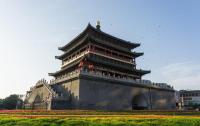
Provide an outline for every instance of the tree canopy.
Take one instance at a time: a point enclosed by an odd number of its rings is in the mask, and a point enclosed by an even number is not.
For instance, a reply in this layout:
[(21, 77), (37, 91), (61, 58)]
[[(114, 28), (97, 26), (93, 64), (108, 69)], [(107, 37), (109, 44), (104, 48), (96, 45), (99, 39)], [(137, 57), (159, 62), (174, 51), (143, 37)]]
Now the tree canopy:
[(19, 95), (13, 94), (9, 96), (4, 99), (0, 99), (0, 109), (12, 109), (21, 108), (23, 102), (20, 98)]

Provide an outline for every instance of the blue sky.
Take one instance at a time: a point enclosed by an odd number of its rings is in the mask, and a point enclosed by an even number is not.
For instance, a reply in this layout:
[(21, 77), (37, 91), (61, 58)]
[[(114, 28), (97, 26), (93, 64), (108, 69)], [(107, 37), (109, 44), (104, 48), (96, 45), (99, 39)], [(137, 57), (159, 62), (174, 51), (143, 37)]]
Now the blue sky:
[(0, 0), (0, 58), (0, 98), (7, 96), (13, 93), (17, 93), (24, 94), (30, 87), (35, 85), (36, 81), (42, 78), (51, 79), (47, 73), (60, 69), (61, 62), (53, 57), (62, 53), (57, 48), (66, 44), (83, 30), (89, 22), (94, 26), (97, 20), (101, 20), (101, 29), (105, 32), (129, 41), (142, 43), (140, 47), (135, 51), (144, 52), (144, 56), (137, 58), (138, 68), (151, 69), (151, 74), (144, 76), (144, 79), (149, 79), (155, 82), (166, 82), (178, 89), (200, 89), (200, 60), (199, 56), (200, 52), (200, 23), (200, 1), (196, 0), (128, 0), (124, 1), (116, 0), (87, 0), (83, 1), (77, 0), (23, 0)]

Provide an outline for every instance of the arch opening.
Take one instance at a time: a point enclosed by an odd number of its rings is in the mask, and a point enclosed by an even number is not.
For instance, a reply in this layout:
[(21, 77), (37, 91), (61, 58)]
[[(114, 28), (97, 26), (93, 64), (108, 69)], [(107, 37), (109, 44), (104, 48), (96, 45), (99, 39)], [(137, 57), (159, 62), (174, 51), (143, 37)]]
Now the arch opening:
[(133, 97), (132, 102), (132, 110), (147, 110), (148, 108), (148, 102), (147, 98), (143, 95), (135, 95), (137, 96)]

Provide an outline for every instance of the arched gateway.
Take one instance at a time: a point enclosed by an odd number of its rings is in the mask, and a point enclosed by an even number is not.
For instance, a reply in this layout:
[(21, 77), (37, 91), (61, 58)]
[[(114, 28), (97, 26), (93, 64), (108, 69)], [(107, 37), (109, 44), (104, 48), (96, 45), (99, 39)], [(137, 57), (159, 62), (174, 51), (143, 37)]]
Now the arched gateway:
[(144, 96), (146, 95), (141, 94), (139, 95), (137, 95), (133, 97), (132, 102), (132, 110), (144, 110), (148, 109), (148, 99)]

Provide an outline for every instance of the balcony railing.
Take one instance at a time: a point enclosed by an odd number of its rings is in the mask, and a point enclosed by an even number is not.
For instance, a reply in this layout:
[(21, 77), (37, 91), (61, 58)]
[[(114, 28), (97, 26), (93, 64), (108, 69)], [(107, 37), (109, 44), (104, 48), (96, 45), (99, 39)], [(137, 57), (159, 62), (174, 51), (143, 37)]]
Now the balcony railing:
[(75, 70), (75, 71), (68, 73), (56, 78), (57, 79), (54, 79), (50, 80), (50, 84), (53, 84), (65, 81), (66, 80), (79, 76), (80, 72), (79, 70)]
[(88, 53), (90, 52), (87, 50), (82, 52), (78, 55), (77, 55), (66, 61), (63, 61), (62, 67), (63, 67), (76, 60), (77, 59), (78, 59)]
[(123, 62), (131, 64), (134, 64), (133, 60), (129, 60), (119, 57), (111, 55), (108, 54), (100, 51), (91, 51), (87, 50), (83, 52), (82, 52), (78, 55), (77, 55), (66, 61), (63, 61), (62, 67), (63, 67), (69, 64), (77, 59), (78, 59), (83, 56), (89, 53), (91, 53), (105, 57), (109, 58)]
[(62, 82), (72, 78), (77, 77), (81, 74), (83, 75), (87, 75), (96, 77), (100, 77), (106, 79), (110, 79), (119, 81), (128, 82), (135, 84), (141, 84), (157, 88), (172, 89), (173, 89), (173, 87), (165, 83), (154, 83), (149, 80), (146, 80), (134, 79), (130, 77), (114, 77), (116, 76), (105, 75), (100, 72), (90, 72), (86, 70), (85, 71), (81, 70), (81, 71), (79, 70), (75, 70), (77, 71), (74, 71), (70, 73), (69, 73), (57, 78), (50, 81), (50, 84), (53, 84)]
[(150, 86), (155, 87), (169, 89), (173, 89), (173, 87), (169, 85), (168, 85), (165, 83), (156, 83), (152, 82), (149, 80), (131, 79), (133, 78), (127, 77), (117, 77), (106, 75), (103, 74), (99, 72), (94, 72), (96, 73), (92, 72), (82, 71), (79, 73), (86, 75), (94, 76), (96, 77), (100, 77), (102, 78), (116, 80), (121, 81), (128, 82), (136, 84), (141, 84)]

